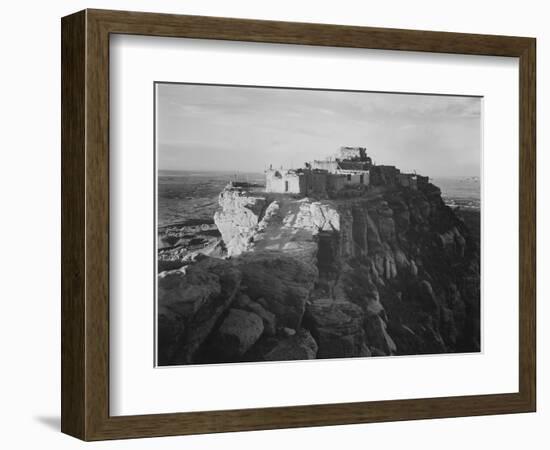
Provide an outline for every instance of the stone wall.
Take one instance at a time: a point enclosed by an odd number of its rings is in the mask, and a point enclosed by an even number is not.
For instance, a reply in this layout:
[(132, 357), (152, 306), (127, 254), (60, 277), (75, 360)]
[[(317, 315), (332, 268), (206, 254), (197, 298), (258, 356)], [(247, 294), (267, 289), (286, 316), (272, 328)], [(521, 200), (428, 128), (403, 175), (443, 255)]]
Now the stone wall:
[(403, 187), (405, 187), (413, 189), (417, 189), (417, 177), (415, 174), (400, 173), (397, 177), (399, 184)]
[(370, 173), (370, 184), (380, 186), (382, 185), (391, 186), (398, 184), (397, 178), (400, 171), (394, 166), (378, 165), (372, 167)]
[(327, 188), (328, 176), (328, 172), (311, 171), (304, 174), (307, 180), (307, 194), (311, 193), (323, 195), (326, 194)]
[(365, 171), (361, 173), (350, 171), (338, 171), (337, 174), (344, 176), (344, 185), (363, 185), (368, 186), (370, 183), (370, 175), (368, 171)]

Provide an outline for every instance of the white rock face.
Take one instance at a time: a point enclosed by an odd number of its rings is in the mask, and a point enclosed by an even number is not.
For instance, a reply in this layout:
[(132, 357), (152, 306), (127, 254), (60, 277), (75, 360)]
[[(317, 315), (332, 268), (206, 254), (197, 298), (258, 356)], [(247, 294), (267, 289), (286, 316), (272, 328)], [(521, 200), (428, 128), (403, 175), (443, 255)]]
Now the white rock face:
[(299, 210), (290, 214), (285, 217), (284, 226), (291, 228), (306, 229), (316, 233), (320, 231), (339, 231), (340, 227), (340, 216), (336, 209), (328, 202), (311, 201), (306, 198), (296, 202)]
[(255, 250), (279, 250), (308, 262), (314, 262), (317, 253), (318, 247), (315, 237), (319, 232), (338, 232), (340, 228), (340, 216), (335, 206), (329, 201), (313, 201), (307, 198), (297, 199), (291, 197), (279, 196), (275, 198), (253, 194), (236, 188), (226, 188), (220, 195), (219, 199), (220, 209), (215, 215), (214, 220), (221, 234), (229, 256), (236, 256), (244, 252)]
[(257, 231), (258, 221), (262, 211), (266, 205), (266, 199), (259, 196), (253, 196), (238, 188), (227, 188), (220, 193), (219, 200), (220, 210), (215, 213), (214, 218), (215, 223), (221, 234), (229, 256), (235, 256), (250, 249), (252, 240)]

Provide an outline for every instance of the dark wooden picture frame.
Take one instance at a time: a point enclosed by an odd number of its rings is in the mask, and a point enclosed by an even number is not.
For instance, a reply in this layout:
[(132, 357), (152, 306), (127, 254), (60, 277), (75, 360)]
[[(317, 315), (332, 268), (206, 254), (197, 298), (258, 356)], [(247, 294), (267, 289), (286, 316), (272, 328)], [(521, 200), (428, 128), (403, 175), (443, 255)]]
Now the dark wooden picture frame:
[[(62, 18), (62, 349), (62, 432), (86, 440), (129, 438), (344, 424), (511, 413), (536, 411), (536, 334), (535, 329), (536, 271), (536, 165), (535, 154), (536, 138), (535, 109), (536, 40), (532, 38), (344, 26), (99, 10), (87, 10)], [(109, 416), (109, 35), (123, 34), (309, 45), (513, 57), (519, 58), (520, 99), (519, 104), (519, 219), (519, 393), (281, 407), (254, 409), (129, 416)]]

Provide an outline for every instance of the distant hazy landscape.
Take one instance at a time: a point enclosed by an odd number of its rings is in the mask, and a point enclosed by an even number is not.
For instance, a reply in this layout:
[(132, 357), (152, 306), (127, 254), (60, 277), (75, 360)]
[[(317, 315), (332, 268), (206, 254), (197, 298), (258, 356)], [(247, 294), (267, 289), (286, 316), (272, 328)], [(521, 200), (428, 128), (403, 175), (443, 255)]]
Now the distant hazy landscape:
[(433, 177), (432, 182), (442, 190), (442, 197), (449, 206), (458, 206), (462, 208), (469, 208), (480, 209), (480, 196), (481, 194), (480, 177), (471, 177), (458, 176), (456, 177)]

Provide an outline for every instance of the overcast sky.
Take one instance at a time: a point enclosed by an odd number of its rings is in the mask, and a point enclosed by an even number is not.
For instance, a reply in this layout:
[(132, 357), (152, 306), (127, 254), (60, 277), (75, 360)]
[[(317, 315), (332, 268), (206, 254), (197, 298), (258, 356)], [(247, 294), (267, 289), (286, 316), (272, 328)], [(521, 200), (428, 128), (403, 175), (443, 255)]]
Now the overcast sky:
[(340, 146), (363, 146), (376, 163), (395, 165), (403, 171), (416, 171), (431, 177), (452, 176), (478, 176), (480, 172), (481, 142), (481, 98), (358, 92), (326, 91), (172, 84), (157, 84), (157, 113), (158, 165), (161, 170), (207, 170), (261, 172), (272, 163), (274, 167), (301, 167), (305, 161), (322, 158), (335, 154)]

